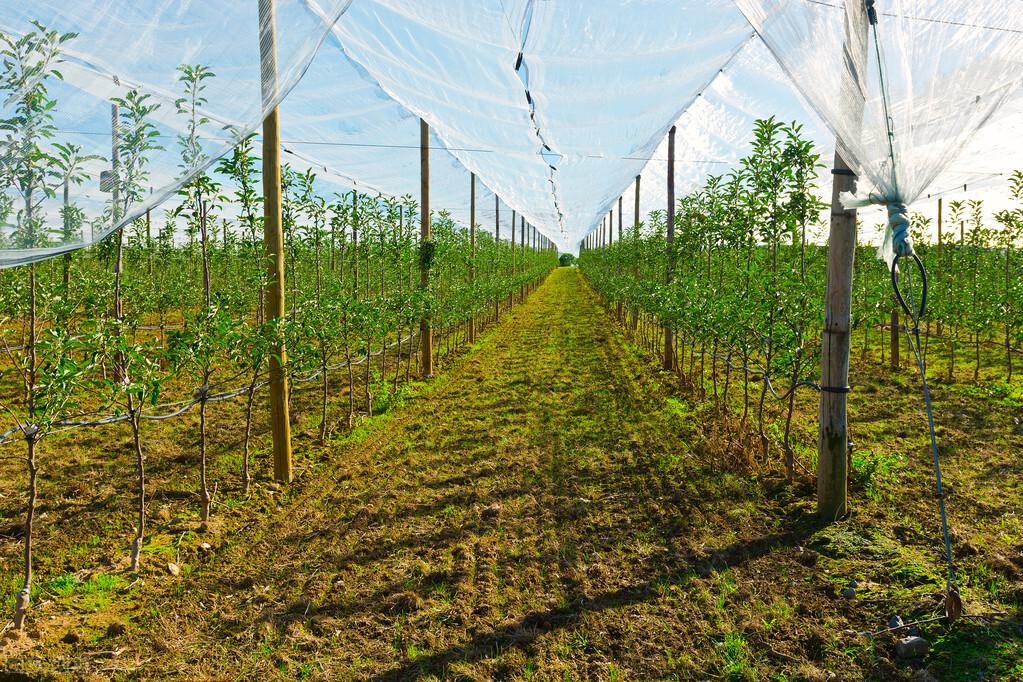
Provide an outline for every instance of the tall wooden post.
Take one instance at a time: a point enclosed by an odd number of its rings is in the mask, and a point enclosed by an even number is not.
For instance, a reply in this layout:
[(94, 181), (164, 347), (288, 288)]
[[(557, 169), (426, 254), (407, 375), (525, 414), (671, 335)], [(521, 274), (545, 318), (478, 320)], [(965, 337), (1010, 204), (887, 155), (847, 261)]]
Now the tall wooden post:
[(511, 248), (510, 252), (512, 257), (512, 272), (515, 273), (515, 237), (516, 215), (517, 215), (514, 209), (511, 216), (510, 243)]
[[(499, 267), (500, 259), (500, 223), (499, 213), (500, 199), (496, 194), (495, 196), (495, 276)], [(499, 322), (500, 306), (500, 298), (495, 296), (494, 303), (494, 320), (495, 324)]]
[(618, 238), (620, 242), (623, 238), (623, 196), (620, 196), (618, 202)]
[[(422, 118), (420, 122), (421, 182), (420, 200), (421, 210), (421, 256), (420, 260), (421, 288), (427, 293), (430, 286), (430, 267), (433, 256), (431, 238), (431, 223), (429, 199), (429, 126)], [(421, 319), (420, 330), (420, 345), (422, 378), (431, 378), (433, 374), (433, 343), (431, 318), (428, 306), (426, 315)]]
[[(621, 244), (623, 237), (623, 197), (620, 195), (618, 202), (618, 240)], [(625, 320), (624, 313), (624, 302), (619, 298), (616, 308), (616, 315), (619, 322), (623, 324)]]
[[(519, 271), (525, 271), (525, 256), (526, 248), (525, 225), (524, 216), (520, 216), (520, 241), (519, 245), (520, 251), (520, 260)], [(519, 297), (520, 303), (524, 303), (525, 295), (525, 283), (520, 285)]]
[[(943, 264), (943, 202), (940, 196), (937, 203), (937, 255), (936, 266), (934, 274), (936, 279)], [(937, 322), (936, 334), (941, 337), (943, 331), (941, 319), (939, 315)]]
[[(280, 144), (278, 108), (274, 106), (268, 112), (263, 124), (262, 169), (264, 204), (264, 244), (267, 258), (268, 278), (264, 296), (265, 320), (269, 321), (283, 319), (285, 305), (284, 264), (284, 243), (282, 222)], [(284, 368), (287, 363), (286, 350), (282, 341), (269, 358), (269, 400), (275, 480), (284, 483), (290, 482), (293, 477), (290, 423), (288, 405), (288, 380)], [(263, 104), (265, 108), (277, 100), (277, 74), (274, 0), (259, 0), (260, 28), (260, 48)]]
[[(633, 268), (633, 277), (638, 283), (639, 275), (639, 255), (638, 251), (639, 247), (640, 229), (640, 185), (641, 175), (636, 175), (635, 181), (634, 216), (633, 235), (634, 239)], [(631, 331), (636, 332), (638, 328), (638, 307), (634, 306), (631, 312)]]
[[(470, 282), (474, 284), (476, 277), (476, 179), (475, 173), (471, 173), (470, 188), (470, 256), (471, 260), (470, 267)], [(475, 311), (470, 314), (468, 334), (468, 340), (470, 344), (474, 343), (476, 338)]]
[(351, 219), (352, 237), (353, 267), (353, 291), (356, 298), (359, 298), (359, 264), (360, 260), (359, 253), (359, 225), (358, 202), (358, 192), (353, 187), (352, 194)]
[[(819, 417), (818, 462), (818, 516), (822, 521), (831, 523), (848, 512), (848, 479), (849, 439), (847, 417), (847, 403), (852, 285), (856, 243), (856, 211), (842, 207), (840, 196), (843, 192), (856, 192), (856, 177), (837, 151), (834, 166), (831, 217), (829, 234), (825, 318), (822, 337), (822, 363)], [(843, 77), (848, 80), (840, 90), (844, 93), (861, 92), (856, 75), (848, 70), (865, 67), (868, 24), (863, 3), (853, 3), (847, 7), (844, 45), (845, 63), (849, 65)], [(859, 100), (848, 103), (862, 112), (864, 101)], [(858, 54), (849, 54), (854, 48)]]
[[(120, 220), (121, 212), (119, 189), (119, 175), (120, 171), (119, 150), (120, 143), (119, 128), (119, 108), (117, 104), (111, 104), (111, 166), (114, 180), (111, 188), (112, 222), (115, 226)], [(123, 270), (123, 229), (120, 229), (116, 238), (116, 249), (114, 269), (114, 286), (113, 317), (119, 322), (123, 316), (121, 290), (121, 282)], [(121, 377), (119, 364), (115, 369), (115, 376)]]
[[(510, 237), (511, 273), (513, 276), (517, 272), (516, 263), (516, 244), (515, 240), (516, 228), (516, 212), (514, 209), (512, 212), (510, 228)], [(513, 291), (509, 293), (508, 300), (509, 311), (510, 311), (515, 301), (515, 295)]]
[[(667, 205), (666, 224), (667, 228), (666, 243), (666, 260), (665, 283), (670, 286), (674, 280), (675, 260), (674, 236), (675, 232), (675, 185), (674, 181), (675, 161), (675, 141), (676, 127), (672, 126), (668, 133), (667, 190)], [(673, 329), (669, 323), (664, 322), (663, 367), (664, 371), (672, 371), (674, 367), (674, 348)]]
[[(112, 224), (117, 225), (121, 218), (121, 200), (119, 192), (120, 180), (120, 164), (119, 155), (120, 143), (119, 106), (111, 103), (111, 119), (112, 133), (111, 164), (114, 183), (111, 188), (111, 210)], [(124, 229), (119, 229), (116, 236), (116, 243), (114, 271), (114, 286), (113, 317), (118, 322), (123, 321), (122, 279), (124, 270), (123, 248), (124, 236)], [(126, 378), (124, 356), (119, 352), (115, 355), (113, 373), (116, 380), (120, 381)], [(117, 334), (122, 335), (124, 331), (122, 327), (118, 325)], [(115, 76), (114, 81), (115, 85), (119, 85), (119, 79)]]
[(152, 234), (151, 213), (151, 209), (146, 209), (146, 236), (148, 257), (147, 270), (149, 274), (153, 274), (153, 243)]
[(894, 295), (892, 295), (890, 318), (890, 368), (896, 370), (900, 368), (900, 323), (899, 312), (897, 308), (898, 304), (894, 299)]
[(526, 227), (524, 217), (520, 215), (520, 250), (521, 254), (520, 263), (520, 270), (524, 262), (524, 258), (526, 246)]

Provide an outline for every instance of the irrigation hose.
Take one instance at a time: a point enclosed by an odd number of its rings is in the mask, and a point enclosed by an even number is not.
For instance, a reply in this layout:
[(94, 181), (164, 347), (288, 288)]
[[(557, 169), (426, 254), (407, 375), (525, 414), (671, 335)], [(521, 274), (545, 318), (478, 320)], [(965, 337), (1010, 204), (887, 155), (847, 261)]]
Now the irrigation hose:
[[(951, 547), (947, 516), (944, 490), (942, 482), (939, 452), (935, 430), (931, 397), (924, 360), (920, 351), (919, 320), (925, 314), (928, 283), (928, 276), (925, 266), (917, 254), (910, 250), (907, 257), (897, 251), (892, 264), (891, 275), (895, 296), (901, 307), (912, 320), (912, 327), (904, 328), (920, 372), (932, 454), (937, 496), (944, 543), (947, 570), (945, 604), (945, 616), (949, 623), (953, 622), (962, 615), (963, 605), (958, 589)], [(905, 279), (909, 301), (904, 297), (899, 284), (898, 262), (904, 256), (912, 259), (920, 275), (921, 283), (921, 300), (918, 308), (914, 305), (912, 281), (907, 270)]]
[[(920, 336), (919, 321), (925, 314), (928, 289), (928, 275), (922, 260), (913, 250), (909, 233), (911, 223), (907, 206), (900, 196), (896, 172), (898, 165), (894, 144), (895, 132), (889, 104), (889, 94), (878, 30), (878, 22), (875, 0), (863, 0), (873, 39), (891, 166), (892, 190), (887, 206), (894, 255), (891, 265), (892, 284), (897, 301), (913, 322), (912, 327), (905, 327), (905, 333), (916, 360), (921, 379), (930, 440), (947, 569), (945, 604), (945, 616), (950, 624), (962, 615), (962, 602), (958, 589), (950, 542), (944, 491), (941, 476), (939, 451), (935, 431), (931, 396), (923, 357), (920, 348)], [(907, 269), (905, 280), (909, 301), (903, 296), (899, 283), (898, 262), (904, 258), (911, 258), (921, 278), (921, 294), (919, 308), (915, 304), (910, 274), (911, 270)]]

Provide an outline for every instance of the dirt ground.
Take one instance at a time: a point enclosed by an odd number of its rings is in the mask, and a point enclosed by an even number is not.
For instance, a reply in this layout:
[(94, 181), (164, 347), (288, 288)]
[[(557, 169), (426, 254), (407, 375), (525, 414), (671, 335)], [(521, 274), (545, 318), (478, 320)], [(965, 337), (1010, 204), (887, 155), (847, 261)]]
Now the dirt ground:
[[(89, 435), (48, 454), (37, 594), (27, 634), (4, 633), (0, 679), (647, 680), (1023, 680), (1023, 458), (1023, 396), (973, 387), (935, 386), (957, 563), (967, 614), (987, 616), (919, 626), (931, 645), (926, 657), (903, 661), (895, 655), (895, 635), (879, 633), (893, 614), (916, 620), (939, 614), (944, 571), (926, 440), (915, 375), (860, 367), (851, 404), (858, 455), (851, 517), (823, 528), (815, 521), (813, 484), (808, 477), (790, 486), (776, 461), (749, 463), (735, 421), (688, 395), (674, 375), (656, 372), (656, 360), (628, 338), (574, 268), (560, 268), (530, 298), (427, 384), (416, 384), (383, 413), (321, 446), (314, 443), (315, 426), (301, 425), (296, 448), (301, 476), (286, 490), (265, 479), (265, 450), (257, 453), (261, 474), (247, 499), (236, 487), (238, 423), (215, 418), (216, 476), (225, 481), (210, 528), (198, 527), (193, 481), (169, 475), (192, 463), (194, 438), (172, 429), (153, 431), (151, 526), (140, 577), (125, 571), (131, 524), (131, 458), (126, 433)], [(20, 543), (11, 527), (1, 545), (6, 618), (17, 586)], [(803, 461), (812, 455), (816, 395), (803, 395), (798, 419)], [(2, 487), (5, 527), (17, 523), (18, 480)]]

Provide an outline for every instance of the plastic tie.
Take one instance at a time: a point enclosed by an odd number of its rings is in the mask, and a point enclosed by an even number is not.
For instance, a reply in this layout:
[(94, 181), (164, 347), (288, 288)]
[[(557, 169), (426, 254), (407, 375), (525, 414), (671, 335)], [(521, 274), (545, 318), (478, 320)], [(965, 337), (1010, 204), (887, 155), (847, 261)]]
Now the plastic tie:
[(914, 255), (914, 251), (909, 234), (910, 222), (907, 205), (900, 202), (889, 202), (887, 205), (889, 225), (892, 231), (892, 247), (895, 254), (902, 257), (908, 257)]

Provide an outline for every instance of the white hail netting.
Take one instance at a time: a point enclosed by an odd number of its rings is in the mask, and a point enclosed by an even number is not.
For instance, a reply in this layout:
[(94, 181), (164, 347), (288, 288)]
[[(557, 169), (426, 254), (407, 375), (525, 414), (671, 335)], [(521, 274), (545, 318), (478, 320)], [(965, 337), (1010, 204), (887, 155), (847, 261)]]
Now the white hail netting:
[[(850, 206), (872, 203), (912, 203), (962, 151), (976, 131), (1016, 92), (1023, 77), (1023, 20), (1019, 1), (985, 2), (955, 2), (948, 0), (900, 0), (876, 2), (876, 21), (870, 22), (864, 3), (821, 0), (782, 3), (777, 0), (735, 0), (739, 7), (805, 98), (837, 136), (840, 156), (873, 186), (845, 203)], [(892, 247), (890, 230), (883, 243), (883, 257), (891, 263)]]
[[(667, 128), (678, 124), (677, 194), (685, 194), (711, 174), (725, 173), (748, 150), (753, 120), (772, 115), (802, 122), (828, 164), (838, 134), (845, 159), (862, 174), (860, 192), (904, 200), (1002, 178), (1018, 161), (1022, 137), (1023, 18), (1015, 1), (878, 0), (878, 31), (888, 88), (896, 163), (893, 181), (874, 50), (860, 0), (742, 0), (587, 0), (276, 0), (277, 70), (285, 162), (317, 171), (325, 195), (355, 186), (364, 192), (419, 198), (419, 116), (431, 125), (431, 205), (468, 224), (470, 171), (477, 174), (477, 223), (493, 231), (496, 192), (501, 198), (501, 237), (508, 238), (513, 211), (567, 249), (573, 249), (625, 196), (626, 225), (632, 220), (632, 179), (642, 172), (642, 212), (663, 207)], [(15, 40), (37, 20), (50, 29), (81, 34), (66, 44), (63, 82), (50, 80), (55, 134), (40, 146), (54, 152), (54, 143), (81, 145), (83, 154), (105, 157), (87, 163), (85, 181), (70, 188), (70, 200), (85, 210), (88, 220), (80, 238), (64, 239), (60, 233), (61, 187), (39, 206), (48, 238), (31, 249), (17, 227), (23, 198), (4, 174), (4, 191), (14, 202), (5, 222), (0, 267), (42, 258), (100, 239), (116, 227), (98, 177), (110, 164), (110, 98), (136, 88), (162, 106), (150, 116), (163, 149), (150, 152), (149, 194), (119, 212), (122, 223), (167, 199), (198, 167), (182, 168), (178, 140), (187, 130), (187, 117), (177, 111), (179, 64), (203, 64), (217, 74), (207, 82), (199, 142), (208, 158), (219, 156), (241, 135), (256, 129), (274, 98), (263, 99), (259, 45), (260, 14), (257, 0), (216, 3), (139, 0), (36, 1), (0, 5), (0, 31)], [(17, 93), (2, 92), (0, 119), (16, 115)], [(0, 152), (5, 171), (18, 166), (16, 155)]]

